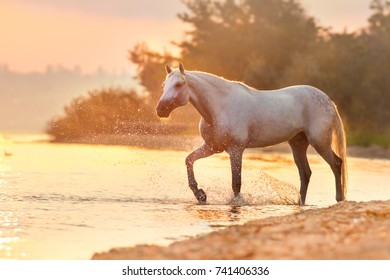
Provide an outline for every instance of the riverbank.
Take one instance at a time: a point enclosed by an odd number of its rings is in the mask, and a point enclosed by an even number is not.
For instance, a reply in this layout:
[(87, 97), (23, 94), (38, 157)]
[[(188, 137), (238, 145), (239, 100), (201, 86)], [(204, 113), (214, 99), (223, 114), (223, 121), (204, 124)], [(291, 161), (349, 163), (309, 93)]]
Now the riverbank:
[(96, 260), (141, 259), (390, 259), (390, 200), (386, 201), (356, 202), (351, 201), (339, 203), (327, 208), (312, 210), (303, 210), (299, 213), (286, 216), (268, 218), (249, 222), (243, 225), (229, 227), (219, 231), (174, 243), (166, 247), (151, 245), (139, 245), (134, 247), (113, 249), (108, 252), (94, 254), (92, 258)]
[[(182, 151), (191, 151), (198, 147), (202, 144), (203, 140), (199, 135), (144, 135), (130, 134), (132, 135), (124, 134), (110, 134), (106, 135), (99, 135), (82, 137), (75, 139), (60, 142), (63, 143), (92, 144), (103, 145), (110, 145), (133, 146), (150, 149), (162, 149)], [(371, 158), (386, 159), (390, 159), (390, 148), (385, 148), (378, 146), (371, 146), (367, 147), (357, 146), (352, 146), (347, 148), (347, 153), (349, 157)], [(266, 153), (291, 153), (290, 147), (286, 142), (275, 146), (256, 149), (247, 149), (249, 153), (265, 152)], [(310, 147), (308, 151), (310, 153), (317, 153)]]

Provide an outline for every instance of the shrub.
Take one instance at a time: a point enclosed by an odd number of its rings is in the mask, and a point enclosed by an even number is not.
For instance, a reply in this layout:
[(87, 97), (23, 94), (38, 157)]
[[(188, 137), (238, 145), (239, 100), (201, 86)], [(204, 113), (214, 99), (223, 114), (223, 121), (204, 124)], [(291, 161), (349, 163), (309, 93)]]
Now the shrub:
[(107, 134), (120, 133), (124, 127), (129, 127), (129, 124), (137, 123), (138, 127), (143, 123), (145, 124), (157, 121), (155, 115), (145, 99), (141, 97), (133, 90), (126, 90), (118, 88), (108, 88), (110, 89), (95, 90), (90, 92), (87, 97), (78, 97), (72, 100), (69, 105), (65, 106), (64, 111), (64, 115), (56, 118), (51, 121), (48, 126), (47, 132), (57, 140), (65, 140), (75, 138), (82, 136), (87, 136), (101, 134)]

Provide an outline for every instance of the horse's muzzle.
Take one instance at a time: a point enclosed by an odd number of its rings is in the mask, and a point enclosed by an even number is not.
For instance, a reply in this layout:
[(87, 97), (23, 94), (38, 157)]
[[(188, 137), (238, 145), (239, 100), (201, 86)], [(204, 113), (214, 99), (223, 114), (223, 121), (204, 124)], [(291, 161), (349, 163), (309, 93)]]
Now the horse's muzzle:
[(163, 118), (168, 118), (170, 113), (166, 111), (157, 110), (157, 113), (158, 117)]
[(169, 117), (171, 111), (173, 111), (169, 108), (170, 107), (163, 104), (158, 104), (158, 106), (156, 108), (157, 115), (162, 118), (166, 118)]

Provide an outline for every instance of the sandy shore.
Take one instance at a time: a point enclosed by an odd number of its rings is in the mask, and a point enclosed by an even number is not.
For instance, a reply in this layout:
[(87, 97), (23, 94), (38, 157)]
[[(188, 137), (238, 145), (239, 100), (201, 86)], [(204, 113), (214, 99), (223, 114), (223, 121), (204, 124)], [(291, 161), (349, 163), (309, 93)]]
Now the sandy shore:
[(256, 220), (240, 226), (232, 226), (219, 231), (174, 243), (166, 247), (151, 245), (140, 245), (130, 248), (113, 249), (108, 252), (94, 254), (92, 259), (390, 259), (390, 200), (386, 201), (356, 202), (341, 202), (328, 208), (312, 210), (303, 210), (299, 213), (280, 217), (273, 217), (260, 220)]

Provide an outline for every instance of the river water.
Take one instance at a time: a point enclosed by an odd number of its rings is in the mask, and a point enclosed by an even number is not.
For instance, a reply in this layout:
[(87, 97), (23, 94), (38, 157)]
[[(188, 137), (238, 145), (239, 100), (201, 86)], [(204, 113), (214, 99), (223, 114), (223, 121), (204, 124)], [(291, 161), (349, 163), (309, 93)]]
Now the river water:
[[(241, 224), (253, 219), (290, 214), (307, 209), (327, 206), (335, 203), (334, 179), (329, 167), (316, 154), (309, 157), (313, 173), (307, 199), (308, 206), (300, 207), (293, 204), (297, 199), (298, 173), (290, 154), (247, 152), (243, 164), (243, 175), (242, 198), (237, 201), (232, 200), (230, 165), (226, 154), (216, 155), (195, 163), (195, 174), (200, 185), (208, 195), (208, 205), (198, 205), (188, 187), (184, 160), (188, 152), (164, 150), (151, 150), (132, 147), (41, 143), (33, 142), (15, 143), (3, 140), (0, 145), (0, 259), (90, 259), (94, 252), (106, 251), (114, 247), (124, 247), (139, 244), (155, 244), (164, 245), (193, 236), (213, 231), (230, 225)], [(349, 158), (349, 182), (348, 199), (360, 201), (390, 199), (390, 161)]]

